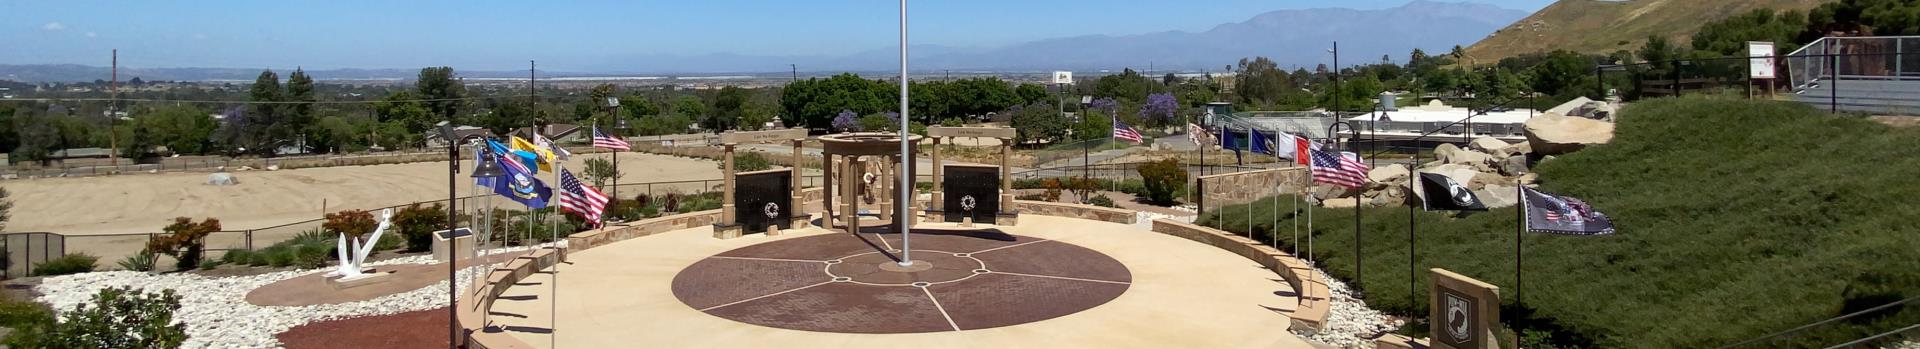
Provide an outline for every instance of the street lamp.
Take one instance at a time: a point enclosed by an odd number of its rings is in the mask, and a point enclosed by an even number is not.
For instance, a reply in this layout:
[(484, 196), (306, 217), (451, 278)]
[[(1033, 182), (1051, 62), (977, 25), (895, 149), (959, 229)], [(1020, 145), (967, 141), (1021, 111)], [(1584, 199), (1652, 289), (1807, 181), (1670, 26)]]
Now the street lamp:
[[(628, 121), (619, 115), (619, 99), (614, 97), (607, 97), (607, 104), (610, 109), (609, 115), (612, 117), (614, 131), (612, 136), (616, 138), (622, 138), (624, 133), (622, 131), (628, 128)], [(612, 193), (614, 198), (619, 198), (618, 191), (619, 179), (618, 154), (619, 150), (615, 149), (611, 155), (613, 171), (617, 175), (613, 176)], [(605, 218), (602, 214), (603, 223)]]

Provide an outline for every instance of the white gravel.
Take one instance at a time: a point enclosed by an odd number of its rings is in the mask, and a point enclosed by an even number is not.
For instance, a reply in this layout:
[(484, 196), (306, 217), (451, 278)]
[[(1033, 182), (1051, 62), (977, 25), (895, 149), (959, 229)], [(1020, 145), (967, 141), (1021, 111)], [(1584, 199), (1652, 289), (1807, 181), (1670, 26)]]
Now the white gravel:
[(1321, 331), (1295, 331), (1295, 334), (1308, 339), (1344, 348), (1373, 348), (1372, 341), (1382, 335), (1393, 331), (1402, 325), (1402, 321), (1390, 319), (1379, 311), (1368, 308), (1364, 301), (1353, 298), (1351, 289), (1341, 281), (1333, 278), (1316, 268), (1315, 272), (1327, 283), (1332, 295), (1332, 306), (1327, 322)]
[(1920, 341), (1907, 341), (1900, 343), (1896, 343), (1885, 348), (1889, 349), (1920, 349)]
[[(120, 271), (86, 273), (45, 278), (35, 289), (43, 295), (36, 300), (50, 305), (58, 311), (69, 311), (82, 302), (89, 302), (100, 289), (112, 287), (129, 287), (150, 292), (171, 289), (181, 296), (181, 307), (174, 315), (175, 323), (186, 323), (188, 337), (183, 348), (281, 348), (275, 335), (297, 326), (313, 322), (426, 310), (447, 306), (447, 283), (443, 281), (423, 288), (364, 301), (340, 304), (301, 306), (257, 306), (244, 301), (246, 294), (261, 286), (307, 274), (328, 271), (332, 268), (320, 268), (231, 277), (208, 277), (191, 274), (167, 274), (151, 275), (142, 272)], [(432, 263), (431, 254), (368, 262), (369, 266), (422, 263)], [(474, 277), (493, 265), (478, 265), (460, 270), (458, 287), (464, 289)], [(507, 252), (527, 249), (520, 247), (495, 251)]]

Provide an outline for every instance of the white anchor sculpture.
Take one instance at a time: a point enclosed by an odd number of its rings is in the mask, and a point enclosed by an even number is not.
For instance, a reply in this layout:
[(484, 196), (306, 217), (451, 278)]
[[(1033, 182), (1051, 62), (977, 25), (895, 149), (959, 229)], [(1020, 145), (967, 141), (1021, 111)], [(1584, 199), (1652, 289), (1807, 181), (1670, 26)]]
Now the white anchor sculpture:
[(342, 280), (350, 280), (368, 276), (363, 271), (363, 265), (366, 259), (371, 253), (375, 244), (383, 233), (390, 226), (391, 209), (382, 210), (379, 225), (364, 241), (347, 237), (344, 233), (340, 233), (337, 245), (337, 256), (339, 260), (339, 264), (336, 270), (327, 274), (327, 276), (338, 276)]

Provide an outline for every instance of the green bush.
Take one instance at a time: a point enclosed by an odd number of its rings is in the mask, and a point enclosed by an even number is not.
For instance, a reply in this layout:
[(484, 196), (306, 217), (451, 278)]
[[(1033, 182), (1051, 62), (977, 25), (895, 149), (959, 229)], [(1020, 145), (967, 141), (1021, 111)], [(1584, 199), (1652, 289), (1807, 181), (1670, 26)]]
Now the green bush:
[(1166, 159), (1141, 165), (1137, 170), (1143, 179), (1143, 188), (1146, 192), (1146, 198), (1149, 203), (1161, 206), (1168, 206), (1173, 205), (1180, 191), (1185, 186), (1188, 175), (1184, 168), (1176, 159)]
[(74, 274), (91, 272), (95, 270), (95, 264), (99, 258), (82, 252), (60, 256), (33, 267), (32, 276), (50, 276)]
[[(767, 170), (773, 168), (773, 164), (763, 155), (760, 152), (750, 151), (737, 152), (734, 156), (734, 168), (735, 172), (740, 173)], [(723, 162), (717, 166), (724, 171), (725, 163)]]
[[(319, 229), (302, 232), (287, 240), (254, 251), (230, 250), (223, 256), (222, 261), (232, 264), (242, 264), (250, 266), (256, 266), (316, 268), (326, 266), (336, 255), (334, 250), (337, 244), (337, 236), (329, 237), (326, 231)], [(398, 240), (390, 241), (397, 245)]]
[(431, 250), (433, 242), (432, 232), (446, 229), (447, 223), (447, 212), (443, 205), (437, 203), (430, 206), (414, 204), (395, 212), (392, 218), (390, 229), (398, 229), (398, 234), (392, 234), (404, 237), (405, 252), (422, 252)]
[(179, 310), (181, 297), (168, 289), (156, 294), (125, 288), (105, 288), (93, 297), (93, 302), (79, 304), (75, 309), (62, 313), (58, 321), (37, 321), (19, 329), (4, 340), (7, 346), (17, 348), (179, 348), (187, 337), (185, 323), (174, 324), (172, 315)]
[(1118, 208), (1117, 204), (1110, 198), (1104, 194), (1100, 194), (1089, 199), (1088, 204), (1096, 206), (1112, 208)]
[(153, 252), (144, 249), (136, 254), (127, 256), (117, 263), (122, 269), (130, 271), (148, 272), (153, 270), (156, 256)]
[[(1609, 216), (1620, 230), (1614, 235), (1593, 237), (1522, 233), (1523, 284), (1515, 288), (1516, 209), (1501, 209), (1459, 217), (1445, 213), (1415, 211), (1417, 258), (1409, 266), (1408, 215), (1406, 207), (1362, 209), (1359, 240), (1364, 273), (1355, 272), (1354, 209), (1313, 209), (1316, 258), (1326, 271), (1366, 292), (1368, 305), (1400, 316), (1425, 317), (1427, 297), (1407, 297), (1410, 291), (1424, 295), (1428, 268), (1444, 268), (1503, 287), (1502, 322), (1537, 341), (1564, 347), (1717, 347), (1920, 295), (1920, 227), (1911, 223), (1920, 207), (1903, 203), (1920, 194), (1911, 169), (1919, 168), (1920, 128), (1894, 128), (1856, 117), (1829, 115), (1792, 102), (1685, 99), (1666, 98), (1641, 101), (1622, 110), (1612, 142), (1546, 161), (1535, 168), (1542, 178), (1541, 190), (1581, 198)], [(1920, 307), (1909, 305), (1813, 328), (1751, 347), (1825, 347), (1920, 322)], [(1291, 198), (1257, 201), (1248, 220), (1246, 206), (1230, 206), (1202, 214), (1201, 223), (1244, 232), (1250, 225), (1264, 240), (1278, 234), (1284, 250), (1291, 250)]]

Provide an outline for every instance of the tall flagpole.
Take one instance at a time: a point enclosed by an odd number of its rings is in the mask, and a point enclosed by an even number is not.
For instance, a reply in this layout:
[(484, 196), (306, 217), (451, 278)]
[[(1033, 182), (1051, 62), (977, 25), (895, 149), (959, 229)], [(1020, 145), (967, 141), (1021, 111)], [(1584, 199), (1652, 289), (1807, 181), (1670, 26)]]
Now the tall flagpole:
[(902, 266), (912, 266), (910, 243), (910, 225), (907, 221), (912, 219), (911, 211), (906, 207), (912, 203), (911, 196), (914, 187), (911, 176), (912, 170), (909, 133), (909, 95), (907, 13), (907, 0), (899, 0), (900, 19), (899, 29), (900, 39), (900, 77), (899, 81), (900, 95), (899, 105), (900, 109), (899, 128), (899, 135), (901, 147), (901, 167), (898, 191), (899, 195), (894, 208), (896, 212), (894, 216), (902, 234), (902, 257), (898, 264)]

